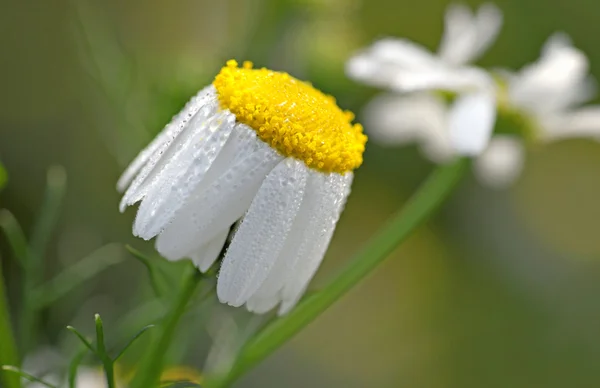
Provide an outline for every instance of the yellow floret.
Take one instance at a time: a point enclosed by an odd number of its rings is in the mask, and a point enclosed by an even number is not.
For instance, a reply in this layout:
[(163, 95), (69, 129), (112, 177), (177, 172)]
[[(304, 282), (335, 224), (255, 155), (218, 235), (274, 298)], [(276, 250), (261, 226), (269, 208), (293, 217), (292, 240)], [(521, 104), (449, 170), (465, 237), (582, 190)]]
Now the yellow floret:
[(341, 110), (333, 97), (324, 94), (307, 83), (296, 79), (285, 73), (272, 71), (267, 69), (253, 69), (251, 62), (245, 62), (240, 69), (236, 61), (230, 60), (216, 77), (214, 83), (221, 107), (232, 112), (238, 120), (254, 129), (260, 138), (285, 156), (290, 156), (303, 161), (307, 166), (321, 171), (343, 173), (350, 171), (360, 166), (367, 139), (360, 124), (351, 124), (355, 116), (350, 112)]

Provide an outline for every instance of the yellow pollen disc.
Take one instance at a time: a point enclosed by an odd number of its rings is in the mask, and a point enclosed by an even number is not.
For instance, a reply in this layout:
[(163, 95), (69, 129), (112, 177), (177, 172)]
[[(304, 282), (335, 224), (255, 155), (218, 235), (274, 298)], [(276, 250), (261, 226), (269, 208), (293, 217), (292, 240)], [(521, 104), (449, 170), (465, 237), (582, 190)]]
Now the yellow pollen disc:
[(321, 171), (344, 173), (352, 170), (360, 166), (367, 139), (360, 124), (351, 124), (354, 116), (350, 111), (341, 111), (333, 97), (324, 94), (307, 83), (296, 79), (286, 73), (276, 72), (266, 69), (253, 69), (251, 62), (245, 62), (242, 68), (238, 68), (237, 62), (231, 59), (216, 77), (214, 82), (221, 108), (230, 110), (239, 121), (254, 129), (260, 138), (282, 154), (304, 161), (307, 166)]

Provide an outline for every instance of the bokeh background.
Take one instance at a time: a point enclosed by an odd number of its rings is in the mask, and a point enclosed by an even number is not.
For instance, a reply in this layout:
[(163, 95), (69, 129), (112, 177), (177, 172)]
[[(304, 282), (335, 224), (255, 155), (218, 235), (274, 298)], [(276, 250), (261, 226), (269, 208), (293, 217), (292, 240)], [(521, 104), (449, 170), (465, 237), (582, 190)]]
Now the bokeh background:
[[(52, 347), (68, 360), (78, 344), (63, 327), (70, 323), (86, 334), (93, 334), (93, 313), (102, 313), (109, 340), (118, 342), (152, 320), (162, 307), (152, 298), (146, 269), (123, 248), (126, 243), (152, 256), (152, 245), (130, 236), (134, 209), (120, 215), (115, 182), (126, 164), (151, 139), (197, 90), (209, 83), (227, 59), (252, 60), (258, 65), (286, 71), (337, 97), (340, 106), (357, 112), (378, 91), (353, 83), (344, 76), (344, 61), (356, 50), (383, 36), (403, 36), (435, 49), (441, 36), (443, 13), (448, 2), (439, 0), (232, 0), (26, 1), (6, 0), (0, 13), (0, 158), (9, 174), (8, 186), (0, 193), (0, 207), (10, 209), (28, 234), (32, 232), (43, 201), (48, 167), (64, 165), (68, 183), (58, 222), (44, 251), (43, 278), (48, 279), (87, 256), (112, 257), (114, 264), (41, 312), (35, 344)], [(598, 387), (600, 376), (600, 144), (586, 140), (569, 140), (529, 150), (524, 174), (511, 189), (496, 191), (480, 186), (472, 177), (467, 178), (440, 212), (405, 243), (374, 274), (260, 366), (237, 383), (236, 387), (457, 387)], [(334, 273), (414, 191), (434, 166), (420, 157), (415, 147), (385, 148), (370, 142), (363, 167), (356, 174), (354, 189), (314, 288)], [(600, 77), (599, 2), (591, 0), (497, 0), (506, 21), (498, 41), (479, 63), (483, 66), (517, 68), (537, 58), (543, 41), (554, 31), (565, 31), (590, 58), (592, 74)], [(208, 351), (216, 316), (231, 315), (240, 323), (251, 318), (209, 301), (193, 309), (180, 328), (169, 362), (201, 369)], [(0, 249), (11, 305), (16, 311), (20, 302), (21, 275), (2, 236)], [(143, 338), (122, 361), (123, 369), (133, 364), (145, 347)]]

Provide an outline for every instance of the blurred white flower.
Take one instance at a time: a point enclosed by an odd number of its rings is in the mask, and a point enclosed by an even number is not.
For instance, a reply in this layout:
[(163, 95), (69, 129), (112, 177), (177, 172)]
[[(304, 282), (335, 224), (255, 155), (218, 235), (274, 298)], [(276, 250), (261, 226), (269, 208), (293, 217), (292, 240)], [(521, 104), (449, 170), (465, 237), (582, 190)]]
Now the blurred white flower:
[[(496, 114), (496, 92), (493, 80), (488, 73), (481, 69), (467, 65), (479, 57), (494, 42), (502, 23), (502, 14), (493, 4), (484, 4), (474, 14), (464, 5), (450, 5), (446, 13), (444, 34), (437, 54), (432, 53), (422, 46), (405, 39), (383, 39), (351, 58), (347, 64), (347, 73), (352, 78), (375, 86), (387, 88), (395, 92), (450, 91), (458, 94), (448, 112), (444, 114), (445, 130), (452, 149), (462, 155), (472, 156), (480, 154), (485, 148), (489, 140), (494, 125)], [(398, 136), (412, 141), (415, 128), (413, 121), (409, 126), (397, 128), (396, 132), (405, 131), (408, 133)], [(439, 103), (434, 101), (435, 97), (425, 97), (421, 94), (419, 102), (438, 109)], [(430, 142), (420, 137), (422, 148), (437, 147)], [(436, 130), (431, 131), (438, 136), (440, 132)], [(434, 157), (444, 159), (444, 154)], [(377, 128), (372, 128), (376, 137)], [(415, 103), (405, 102), (410, 105)]]
[[(570, 38), (561, 32), (551, 36), (543, 46), (540, 58), (536, 61), (523, 67), (517, 74), (505, 71), (501, 73), (507, 81), (507, 108), (525, 115), (529, 121), (533, 123), (533, 140), (541, 142), (545, 142), (574, 137), (589, 137), (600, 139), (600, 106), (578, 107), (589, 100), (595, 95), (595, 83), (588, 73), (590, 63), (583, 52), (572, 46)], [(490, 145), (475, 162), (475, 172), (481, 181), (492, 186), (507, 186), (517, 178), (523, 168), (525, 148), (521, 140), (514, 136), (501, 138), (495, 136)]]
[(513, 135), (495, 135), (491, 140), (488, 146), (482, 154), (475, 158), (473, 166), (474, 172), (479, 181), (486, 186), (496, 188), (501, 188), (509, 186), (518, 177), (522, 170), (525, 158), (524, 145), (521, 139)]
[(297, 303), (322, 261), (350, 190), (354, 169), (361, 165), (366, 139), (360, 124), (352, 124), (353, 114), (342, 111), (331, 97), (288, 75), (264, 69), (253, 69), (249, 62), (240, 69), (235, 61), (229, 61), (212, 84), (199, 92), (155, 139), (130, 165), (119, 181), (118, 188), (124, 192), (120, 210), (141, 201), (133, 229), (135, 235), (147, 240), (156, 237), (156, 249), (168, 260), (191, 259), (202, 272), (208, 270), (217, 259), (234, 223), (242, 219), (225, 254), (218, 276), (217, 294), (220, 301), (236, 307), (244, 305), (252, 312), (264, 313), (280, 305), (279, 314), (285, 314)]
[[(391, 93), (384, 94), (377, 96), (367, 104), (364, 110), (364, 123), (367, 128), (377, 128), (372, 132), (371, 137), (374, 141), (390, 145), (401, 145), (409, 143), (417, 143), (423, 156), (436, 163), (445, 163), (455, 158), (457, 154), (449, 139), (448, 124), (450, 111), (442, 97), (428, 92), (420, 92), (404, 96)], [(521, 171), (524, 158), (524, 146), (517, 135), (494, 135), (482, 153), (476, 156), (473, 164), (474, 172), (481, 182), (487, 186), (499, 188), (509, 185)]]
[(558, 33), (551, 36), (544, 45), (539, 59), (535, 62), (525, 66), (522, 70), (515, 74), (503, 72), (507, 82), (507, 96), (509, 105), (530, 115), (537, 122), (540, 140), (551, 140), (572, 137), (591, 137), (600, 138), (600, 105), (581, 107), (581, 105), (593, 98), (596, 92), (595, 82), (588, 73), (589, 69), (589, 63), (585, 54), (580, 50), (572, 46), (571, 42), (568, 36), (562, 33)]

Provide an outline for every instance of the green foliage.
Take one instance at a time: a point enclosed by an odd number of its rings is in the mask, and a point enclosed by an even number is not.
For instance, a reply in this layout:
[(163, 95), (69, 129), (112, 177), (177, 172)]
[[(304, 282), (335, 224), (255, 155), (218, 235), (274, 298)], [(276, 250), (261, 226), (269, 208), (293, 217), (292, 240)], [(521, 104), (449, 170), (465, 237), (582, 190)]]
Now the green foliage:
[[(154, 325), (150, 325), (143, 328), (130, 339), (122, 349), (118, 351), (114, 357), (110, 355), (105, 342), (104, 328), (102, 320), (99, 314), (95, 314), (95, 325), (96, 337), (95, 346), (82, 334), (72, 326), (67, 326), (67, 329), (70, 331), (79, 339), (86, 349), (92, 352), (102, 364), (106, 378), (108, 388), (114, 388), (116, 385), (114, 371), (115, 362), (129, 349), (131, 345)], [(76, 355), (71, 364), (69, 370), (69, 384), (73, 387), (77, 372), (77, 368), (83, 356), (83, 353)]]
[(42, 379), (36, 377), (14, 366), (5, 365), (1, 367), (2, 370), (8, 372), (13, 373), (29, 381), (41, 384), (42, 385), (49, 388), (57, 388), (56, 386)]
[(2, 190), (5, 186), (8, 180), (8, 174), (2, 163), (0, 161), (0, 190)]
[[(0, 263), (0, 345), (0, 365), (19, 365), (19, 358), (16, 345), (14, 339), (14, 333), (11, 326), (11, 322), (8, 301), (6, 295), (6, 290), (1, 262)], [(19, 377), (13, 374), (4, 372), (5, 373), (0, 373), (0, 383), (7, 388), (20, 388), (20, 381)]]

